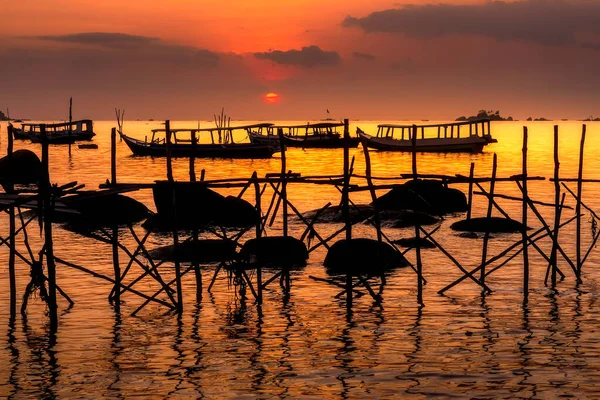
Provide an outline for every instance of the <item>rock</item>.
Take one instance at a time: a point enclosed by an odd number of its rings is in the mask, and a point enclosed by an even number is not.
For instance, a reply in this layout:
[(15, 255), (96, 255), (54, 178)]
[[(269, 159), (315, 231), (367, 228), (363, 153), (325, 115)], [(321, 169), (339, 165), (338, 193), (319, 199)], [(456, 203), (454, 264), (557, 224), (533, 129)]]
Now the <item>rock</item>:
[(174, 210), (172, 205), (173, 191), (174, 186), (177, 222), (180, 228), (198, 228), (206, 225), (229, 227), (248, 227), (254, 225), (258, 219), (258, 215), (254, 206), (245, 200), (232, 196), (225, 197), (218, 193), (198, 183), (178, 182), (170, 184), (161, 180), (153, 189), (153, 194), (155, 205), (157, 209), (157, 219), (151, 225), (166, 228), (172, 227), (173, 215)]
[(178, 261), (183, 262), (209, 263), (233, 260), (237, 258), (236, 243), (230, 240), (214, 239), (199, 239), (196, 243), (192, 240), (180, 243), (176, 253), (173, 245), (164, 246), (148, 251), (153, 260), (165, 261), (175, 261), (177, 256)]
[(446, 187), (439, 181), (433, 180), (417, 180), (415, 181), (409, 181), (393, 189), (376, 200), (376, 207), (381, 210), (409, 210), (425, 212), (430, 214), (439, 215), (466, 211), (468, 207), (466, 196), (460, 190)]
[(42, 170), (42, 165), (40, 160), (36, 154), (29, 150), (17, 150), (12, 153), (12, 157), (7, 156), (0, 158), (0, 182), (7, 191), (5, 184), (37, 184), (41, 178)]
[(349, 240), (340, 240), (331, 246), (324, 261), (324, 265), (329, 275), (340, 275), (349, 273), (353, 275), (363, 275), (380, 276), (394, 269), (408, 266), (409, 264), (402, 254), (390, 245), (386, 243), (371, 239), (363, 238), (358, 238)]
[(293, 268), (304, 267), (308, 258), (308, 251), (305, 245), (302, 241), (288, 236), (271, 236), (251, 239), (244, 243), (240, 252), (240, 259), (252, 264), (256, 263), (266, 267), (280, 267)]
[[(440, 218), (421, 212), (416, 211), (392, 210), (387, 210), (379, 213), (380, 220), (382, 226), (390, 228), (404, 228), (419, 225), (423, 226), (435, 224), (441, 222)], [(372, 223), (375, 219), (375, 216), (371, 216), (366, 222)]]
[[(349, 207), (350, 221), (354, 224), (363, 221), (373, 215), (375, 209), (370, 205), (365, 205), (357, 204), (356, 206), (350, 205)], [(317, 222), (320, 223), (343, 223), (344, 221), (343, 214), (341, 206), (329, 206), (324, 212), (319, 215)], [(311, 221), (320, 209), (312, 210), (305, 213), (302, 215), (309, 221)]]
[(85, 191), (60, 199), (66, 206), (80, 213), (79, 214), (67, 213), (57, 213), (55, 216), (55, 221), (62, 221), (67, 223), (70, 229), (76, 231), (90, 229), (97, 229), (103, 227), (112, 227), (115, 225), (123, 225), (134, 224), (147, 218), (151, 213), (145, 205), (138, 201), (132, 198), (118, 194), (102, 195), (98, 195), (102, 192)]
[(498, 233), (507, 233), (522, 232), (523, 229), (531, 229), (526, 227), (520, 222), (502, 217), (492, 217), (490, 218), (482, 217), (480, 218), (473, 218), (456, 222), (451, 225), (450, 228), (456, 231), (483, 232)]

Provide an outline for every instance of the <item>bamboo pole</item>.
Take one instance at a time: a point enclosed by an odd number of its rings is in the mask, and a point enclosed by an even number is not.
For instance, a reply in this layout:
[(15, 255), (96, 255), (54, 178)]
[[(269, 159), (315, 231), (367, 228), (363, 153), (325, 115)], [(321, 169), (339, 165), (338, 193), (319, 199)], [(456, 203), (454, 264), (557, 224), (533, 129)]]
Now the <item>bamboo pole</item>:
[(169, 182), (173, 182), (172, 160), (171, 159), (171, 138), (170, 121), (166, 119), (165, 124), (166, 142), (166, 161), (167, 175), (167, 179)]
[(119, 261), (118, 234), (118, 225), (114, 224), (112, 231), (112, 253), (114, 273), (115, 279), (114, 277), (113, 297), (114, 305), (116, 313), (120, 313), (120, 291), (119, 289), (121, 285), (121, 273)]
[(522, 249), (523, 257), (523, 290), (524, 302), (527, 302), (529, 291), (529, 262), (527, 234), (527, 223), (528, 211), (527, 200), (528, 196), (527, 179), (527, 154), (528, 150), (527, 146), (528, 142), (528, 128), (523, 126), (522, 166), (522, 173), (523, 179), (522, 184), (523, 190), (522, 213), (522, 222), (523, 226), (522, 231), (523, 245)]
[(113, 185), (117, 184), (117, 178), (116, 155), (116, 129), (114, 126), (111, 130), (111, 184)]
[(559, 157), (559, 146), (558, 142), (559, 138), (559, 134), (558, 125), (554, 125), (554, 174), (555, 200), (556, 208), (555, 206), (554, 230), (554, 234), (552, 238), (553, 242), (550, 258), (550, 262), (552, 269), (551, 278), (552, 286), (556, 286), (557, 273), (556, 275), (557, 261), (557, 256), (558, 234), (559, 234), (558, 227), (560, 224), (560, 209), (557, 207), (560, 200), (560, 194), (559, 171), (560, 166)]
[[(416, 220), (414, 229), (415, 229), (416, 248), (415, 246), (416, 253), (417, 285), (417, 302), (421, 305), (423, 305), (423, 295), (422, 266), (421, 254), (420, 235), (420, 226)], [(412, 172), (414, 177), (413, 180), (416, 184), (417, 180), (417, 134), (417, 126), (413, 124), (412, 133)]]
[[(495, 180), (497, 169), (497, 156), (495, 152), (493, 157), (492, 174), (492, 179), (490, 183), (490, 189), (489, 194), (488, 207), (486, 216), (488, 220), (492, 217), (493, 204), (493, 200), (495, 185)], [(483, 241), (482, 254), (482, 265), (484, 265), (481, 269), (480, 281), (485, 284), (485, 265), (486, 261), (487, 257), (487, 251), (490, 233), (486, 230)]]
[[(200, 302), (202, 298), (202, 276), (199, 263), (194, 260), (193, 264), (196, 286), (196, 301)], [(190, 158), (190, 181), (194, 182), (196, 179), (194, 161), (195, 156), (194, 155), (196, 143), (196, 135), (194, 131), (191, 138), (193, 148), (192, 155)], [(198, 229), (194, 228), (192, 231), (192, 239), (195, 245), (198, 243)], [(201, 175), (201, 180), (204, 180), (205, 175), (203, 169)]]
[[(16, 292), (17, 290), (16, 285), (15, 252), (16, 248), (15, 237), (16, 233), (15, 212), (14, 206), (11, 206), (8, 211), (9, 213), (9, 262), (8, 266), (9, 270), (10, 302), (10, 319), (13, 320), (16, 316)], [(8, 133), (7, 156), (9, 160), (9, 165), (11, 165), (13, 150), (13, 128), (10, 124), (8, 127)], [(12, 192), (14, 188), (11, 182), (6, 188), (7, 192)]]
[[(262, 223), (261, 216), (262, 212), (261, 207), (261, 193), (259, 184), (257, 179), (257, 175), (256, 170), (252, 176), (255, 193), (255, 196), (257, 217), (255, 233), (257, 239), (261, 238), (262, 230)], [(258, 304), (262, 304), (262, 291), (263, 287), (262, 280), (262, 267), (259, 262), (257, 266), (256, 274), (257, 284), (257, 300)]]
[[(346, 235), (346, 241), (349, 242), (352, 238), (352, 225), (350, 220), (349, 207), (349, 188), (350, 178), (349, 145), (350, 140), (349, 127), (349, 123), (348, 119), (344, 119), (344, 146), (343, 151), (344, 173), (344, 183), (342, 195), (342, 209)], [(348, 309), (352, 306), (353, 296), (353, 291), (352, 276), (349, 270), (346, 275), (346, 304)]]
[(192, 153), (190, 157), (189, 164), (189, 171), (190, 181), (192, 182), (196, 181), (195, 166), (195, 155), (197, 140), (195, 131), (191, 131), (191, 137)]
[(466, 219), (468, 220), (471, 219), (472, 210), (473, 192), (473, 185), (474, 171), (475, 163), (472, 162), (470, 168), (469, 178), (468, 193), (468, 206), (467, 215)]
[(56, 289), (56, 268), (53, 250), (52, 225), (52, 212), (53, 204), (51, 204), (51, 200), (49, 172), (49, 159), (48, 142), (46, 134), (46, 128), (45, 124), (40, 124), (40, 135), (42, 147), (42, 185), (44, 228), (44, 232), (45, 242), (44, 246), (46, 255), (46, 259), (48, 279), (48, 304), (49, 310), (51, 331), (56, 331), (58, 324)]
[(583, 174), (584, 152), (586, 133), (586, 125), (583, 123), (580, 145), (580, 152), (579, 159), (578, 174), (576, 204), (576, 214), (578, 217), (576, 223), (576, 258), (577, 276), (578, 280), (581, 280), (582, 261), (581, 258), (581, 218), (582, 194), (582, 180)]
[(281, 186), (281, 196), (283, 199), (282, 218), (283, 216), (283, 236), (288, 237), (288, 212), (287, 189), (287, 181), (286, 156), (286, 152), (285, 141), (282, 129), (279, 129), (278, 132), (279, 139), (281, 152), (281, 176), (280, 178), (282, 183)]

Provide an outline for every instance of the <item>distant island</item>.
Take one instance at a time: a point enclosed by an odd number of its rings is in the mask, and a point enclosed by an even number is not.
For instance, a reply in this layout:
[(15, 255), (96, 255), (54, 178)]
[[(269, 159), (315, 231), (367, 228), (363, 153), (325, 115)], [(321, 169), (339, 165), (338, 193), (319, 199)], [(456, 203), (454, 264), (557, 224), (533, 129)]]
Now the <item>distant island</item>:
[(538, 118), (535, 118), (535, 119), (531, 117), (530, 117), (525, 121), (552, 121), (550, 120), (542, 117)]
[(0, 121), (8, 121), (10, 120), (7, 115), (5, 115), (1, 110), (0, 113)]
[(504, 118), (500, 115), (500, 111), (492, 111), (494, 110), (487, 111), (483, 109), (478, 112), (477, 116), (472, 116), (468, 117), (464, 116), (459, 117), (454, 121), (471, 121), (481, 119), (489, 119), (493, 121), (515, 121), (511, 116)]
[(583, 120), (583, 121), (594, 122), (600, 122), (600, 117), (594, 118), (592, 116), (588, 117), (589, 118)]

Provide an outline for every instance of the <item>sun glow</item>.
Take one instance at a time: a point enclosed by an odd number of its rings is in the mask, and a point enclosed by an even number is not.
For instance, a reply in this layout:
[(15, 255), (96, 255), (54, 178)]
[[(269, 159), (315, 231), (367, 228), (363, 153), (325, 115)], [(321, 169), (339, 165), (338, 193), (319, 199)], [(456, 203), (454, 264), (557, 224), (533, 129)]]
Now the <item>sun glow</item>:
[(280, 101), (280, 97), (279, 94), (272, 92), (271, 92), (264, 95), (264, 101), (269, 104), (274, 104), (279, 102)]

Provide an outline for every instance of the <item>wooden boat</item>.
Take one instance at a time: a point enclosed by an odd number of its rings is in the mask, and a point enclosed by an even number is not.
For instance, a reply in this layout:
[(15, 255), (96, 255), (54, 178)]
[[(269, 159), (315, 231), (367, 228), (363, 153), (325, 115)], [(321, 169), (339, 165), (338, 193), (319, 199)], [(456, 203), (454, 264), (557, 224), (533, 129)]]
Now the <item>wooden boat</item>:
[[(271, 158), (273, 154), (279, 150), (279, 146), (275, 144), (235, 143), (233, 139), (233, 132), (237, 130), (261, 129), (273, 125), (267, 123), (234, 127), (193, 129), (171, 129), (171, 144), (170, 148), (172, 157), (188, 157), (192, 156), (202, 158), (244, 158), (248, 159), (259, 158)], [(157, 134), (166, 133), (165, 129), (152, 129), (152, 136), (149, 142), (147, 136), (143, 141), (126, 135), (121, 131), (117, 131), (134, 155), (142, 156), (165, 157), (167, 152), (166, 138), (157, 138)], [(204, 132), (210, 134), (211, 143), (201, 143), (199, 135)], [(192, 137), (196, 138), (193, 144)]]
[[(382, 151), (405, 151), (409, 152), (413, 150), (412, 132), (416, 126), (416, 150), (420, 152), (464, 152), (479, 153), (488, 144), (498, 142), (490, 134), (490, 119), (482, 119), (473, 121), (426, 125), (394, 125), (386, 124), (378, 125), (377, 135), (372, 136), (357, 128), (357, 133), (368, 147)], [(461, 127), (465, 132), (468, 125), (468, 133), (461, 134)], [(437, 131), (437, 135), (430, 134), (432, 130)], [(393, 134), (400, 132), (400, 139)]]
[[(317, 123), (309, 123), (304, 125), (276, 126), (268, 127), (264, 133), (248, 130), (248, 135), (252, 143), (263, 144), (268, 144), (279, 143), (279, 132), (283, 132), (284, 140), (284, 145), (288, 147), (315, 148), (344, 148), (344, 141), (342, 135), (338, 132), (338, 128), (343, 127), (343, 123), (337, 122), (321, 122)], [(349, 147), (357, 147), (360, 141), (359, 137), (350, 137)]]
[[(53, 124), (43, 124), (46, 129), (46, 136), (49, 143), (56, 144), (72, 143), (79, 140), (91, 140), (95, 134), (93, 131), (93, 124), (92, 120), (79, 120), (75, 121)], [(42, 124), (22, 123), (20, 128), (13, 128), (13, 137), (16, 139), (29, 139), (35, 143), (41, 142), (40, 133)]]

